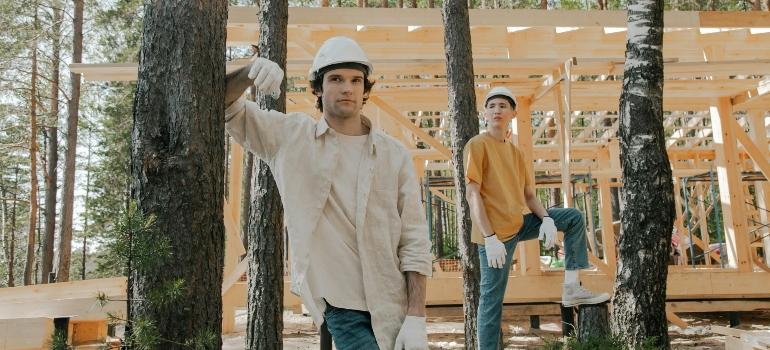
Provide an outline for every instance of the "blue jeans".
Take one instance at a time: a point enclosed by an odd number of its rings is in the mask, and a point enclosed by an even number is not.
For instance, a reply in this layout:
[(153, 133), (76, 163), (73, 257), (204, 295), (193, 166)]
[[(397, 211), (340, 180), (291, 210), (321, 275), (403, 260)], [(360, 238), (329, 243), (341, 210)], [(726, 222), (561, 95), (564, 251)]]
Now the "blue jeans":
[[(480, 350), (497, 350), (500, 336), (501, 319), (503, 302), (511, 265), (516, 245), (521, 242), (538, 238), (541, 221), (535, 214), (526, 214), (524, 218), (523, 224), (517, 235), (505, 243), (507, 255), (503, 269), (489, 268), (484, 245), (478, 245), (481, 271), (480, 292), (480, 299), (478, 313), (477, 336)], [(549, 216), (553, 219), (558, 230), (564, 232), (565, 257), (567, 270), (577, 270), (589, 267), (587, 253), (584, 218), (581, 212), (572, 208), (554, 208), (548, 210)]]
[(340, 350), (379, 349), (373, 330), (371, 322), (371, 316), (369, 312), (363, 311), (339, 308), (333, 306), (327, 303), (327, 306), (324, 315), (325, 322), (334, 342), (336, 349)]

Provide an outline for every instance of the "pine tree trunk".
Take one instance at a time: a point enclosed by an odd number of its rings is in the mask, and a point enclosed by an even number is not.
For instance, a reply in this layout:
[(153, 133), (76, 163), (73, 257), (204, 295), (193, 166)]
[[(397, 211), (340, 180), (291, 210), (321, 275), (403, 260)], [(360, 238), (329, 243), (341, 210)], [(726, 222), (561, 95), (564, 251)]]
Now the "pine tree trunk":
[[(38, 202), (37, 155), (38, 148), (37, 141), (37, 77), (38, 73), (37, 58), (37, 39), (32, 40), (31, 50), (32, 52), (32, 60), (30, 98), (30, 144), (29, 148), (30, 164), (30, 197), (29, 204), (30, 208), (29, 215), (28, 243), (27, 248), (26, 261), (24, 273), (24, 285), (29, 285), (33, 284), (33, 279), (35, 260), (35, 250), (37, 219)], [(38, 31), (38, 24), (37, 3), (35, 3), (34, 26), (34, 30)]]
[(253, 154), (247, 151), (244, 160), (242, 182), (241, 216), (241, 238), (243, 246), (247, 249), (249, 245), (248, 234), (249, 223), (251, 203), (251, 187), (255, 160)]
[(17, 164), (14, 174), (14, 181), (12, 203), (13, 203), (10, 212), (10, 222), (11, 220), (9, 236), (7, 244), (8, 250), (8, 261), (7, 259), (8, 267), (8, 287), (15, 287), (15, 251), (16, 223), (17, 219), (16, 217), (17, 199), (19, 176), (19, 168)]
[(2, 181), (0, 181), (0, 244), (1, 246), (0, 251), (6, 258), (1, 260), (7, 261), (8, 251), (7, 227), (8, 213), (8, 201), (6, 189), (3, 185)]
[[(411, 8), (417, 8), (417, 1), (415, 0), (411, 0)], [(770, 1), (770, 0), (767, 0), (769, 1)]]
[(451, 137), (451, 148), (453, 153), (454, 175), (456, 190), (456, 215), (459, 237), (458, 241), (463, 263), (464, 299), (463, 305), (465, 324), (465, 349), (477, 349), (476, 331), (479, 296), (480, 271), (478, 251), (471, 241), (471, 224), (469, 208), (465, 196), (466, 192), (463, 162), (463, 151), (467, 142), (479, 133), (474, 86), (473, 59), (471, 49), (471, 41), (468, 11), (465, 0), (445, 0), (442, 6), (442, 11), (444, 26), (444, 42), (446, 59)]
[(53, 268), (54, 246), (55, 242), (56, 212), (58, 168), (58, 121), (59, 99), (60, 66), (61, 34), (61, 26), (63, 9), (61, 3), (54, 2), (52, 54), (51, 98), (47, 153), (47, 175), (45, 179), (46, 188), (45, 197), (45, 232), (43, 243), (41, 280), (43, 284), (48, 283), (48, 277)]
[(753, 0), (752, 4), (753, 4), (752, 10), (756, 11), (760, 11), (762, 10), (762, 6), (761, 0)]
[(224, 134), (225, 52), (225, 32), (227, 16), (227, 1), (146, 1), (145, 7), (138, 79), (134, 105), (134, 123), (132, 135), (132, 192), (138, 208), (144, 215), (155, 215), (155, 228), (159, 234), (170, 239), (171, 257), (145, 270), (138, 269), (133, 283), (135, 299), (143, 300), (166, 283), (179, 279), (184, 281), (183, 293), (173, 303), (149, 306), (138, 301), (132, 302), (133, 318), (154, 322), (160, 337), (177, 343), (163, 342), (156, 348), (169, 349), (189, 349), (183, 343), (202, 334), (211, 334), (214, 338), (209, 348), (221, 348), (223, 267), (225, 234), (223, 221), (225, 148)]
[(662, 55), (663, 33), (663, 2), (659, 0), (632, 0), (628, 7), (628, 39), (622, 91), (620, 100), (619, 127), (624, 207), (621, 214), (622, 231), (618, 239), (618, 258), (613, 300), (612, 331), (622, 339), (626, 346), (635, 348), (653, 337), (656, 348), (669, 349), (665, 311), (667, 264), (674, 214), (672, 173), (665, 146), (662, 100), (663, 84), (663, 64)]
[[(70, 73), (71, 87), (71, 95), (68, 104), (67, 143), (67, 148), (65, 154), (64, 185), (63, 183), (61, 229), (59, 245), (59, 261), (56, 278), (57, 282), (65, 282), (69, 280), (71, 257), (71, 249), (73, 218), (75, 180), (78, 130), (81, 81), (81, 75), (76, 73)], [(83, 16), (84, 0), (74, 0), (73, 35), (73, 50), (72, 63), (78, 63), (82, 61), (83, 26)]]
[[(279, 193), (267, 163), (260, 161), (255, 163), (251, 208), (250, 212), (248, 257), (249, 261), (248, 280), (249, 287), (248, 304), (249, 314), (247, 324), (247, 349), (282, 349), (283, 312), (283, 241), (284, 237), (283, 210)], [(286, 71), (287, 49), (288, 0), (262, 0), (259, 13), (260, 33), (259, 48), (260, 56), (276, 63)], [(286, 108), (285, 97), (286, 80), (285, 76), (281, 86), (281, 96), (277, 99), (258, 93), (257, 100), (261, 108), (285, 112)]]
[(89, 202), (91, 191), (91, 158), (92, 152), (91, 137), (91, 133), (89, 132), (88, 148), (86, 170), (86, 193), (84, 203), (84, 211), (83, 218), (84, 216), (83, 237), (83, 242), (81, 266), (81, 280), (86, 280), (86, 275), (87, 247), (87, 242), (89, 234), (88, 226), (89, 214)]

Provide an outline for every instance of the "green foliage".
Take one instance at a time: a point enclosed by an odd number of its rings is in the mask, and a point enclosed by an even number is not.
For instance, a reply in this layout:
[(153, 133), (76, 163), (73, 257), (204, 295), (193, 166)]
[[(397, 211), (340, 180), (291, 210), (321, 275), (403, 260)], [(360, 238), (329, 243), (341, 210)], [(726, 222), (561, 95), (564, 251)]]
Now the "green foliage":
[[(123, 275), (134, 276), (138, 273), (145, 275), (150, 274), (156, 267), (165, 263), (172, 255), (170, 238), (156, 231), (156, 218), (152, 215), (144, 215), (134, 202), (131, 202), (112, 232), (108, 236), (106, 243), (108, 253), (102, 261), (103, 264), (108, 263), (113, 265), (108, 268), (123, 271)], [(127, 335), (124, 343), (128, 349), (157, 349), (165, 343), (178, 343), (162, 337), (155, 322), (140, 315), (128, 319), (114, 314), (109, 314), (110, 323), (127, 323), (131, 325), (131, 333)], [(138, 298), (127, 300), (131, 309), (155, 309), (163, 307), (173, 307), (174, 303), (182, 298), (186, 291), (185, 280), (180, 278), (162, 281), (160, 285), (144, 290), (144, 299)], [(217, 343), (217, 335), (207, 330), (190, 339), (183, 340), (180, 344), (192, 349), (213, 349)], [(97, 297), (97, 301), (102, 307), (113, 300), (101, 292)], [(133, 282), (129, 281), (129, 289)]]
[(52, 335), (50, 343), (49, 349), (54, 350), (68, 350), (72, 348), (67, 344), (67, 340), (68, 336), (66, 331), (61, 330), (56, 330)]
[[(137, 207), (135, 203), (131, 203), (127, 211), (114, 230), (107, 235), (106, 244), (109, 258), (100, 261), (101, 268), (123, 269), (124, 275), (138, 271), (146, 272), (151, 271), (152, 267), (162, 263), (166, 259), (171, 256), (171, 244), (169, 238), (158, 233), (154, 228), (156, 220), (152, 215), (146, 217)], [(126, 271), (130, 260), (133, 271)]]

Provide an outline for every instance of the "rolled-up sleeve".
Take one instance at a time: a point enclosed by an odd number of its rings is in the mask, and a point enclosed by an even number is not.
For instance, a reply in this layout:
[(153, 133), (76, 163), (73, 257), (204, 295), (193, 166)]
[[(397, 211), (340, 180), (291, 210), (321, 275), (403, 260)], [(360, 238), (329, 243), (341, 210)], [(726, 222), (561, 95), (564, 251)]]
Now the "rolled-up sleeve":
[(412, 271), (427, 276), (432, 276), (432, 264), (431, 245), (423, 208), (421, 204), (420, 190), (412, 160), (408, 152), (404, 150), (399, 173), (399, 184), (398, 209), (401, 220), (401, 235), (398, 250), (398, 254), (400, 261), (400, 268), (401, 272)]
[(259, 109), (259, 105), (254, 102), (246, 100), (245, 97), (241, 97), (225, 110), (225, 127), (228, 134), (232, 136), (234, 140), (262, 160), (269, 161), (273, 159), (278, 151), (285, 134), (285, 127), (287, 119), (285, 114), (275, 111), (267, 111)]

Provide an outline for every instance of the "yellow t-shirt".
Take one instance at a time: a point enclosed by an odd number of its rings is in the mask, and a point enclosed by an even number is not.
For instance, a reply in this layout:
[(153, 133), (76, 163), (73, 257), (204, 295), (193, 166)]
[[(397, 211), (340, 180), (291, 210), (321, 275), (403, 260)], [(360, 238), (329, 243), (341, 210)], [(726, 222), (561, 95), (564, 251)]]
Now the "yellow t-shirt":
[[(474, 182), (480, 185), (485, 209), (493, 230), (501, 241), (508, 241), (517, 234), (523, 223), (523, 215), (530, 212), (525, 202), (524, 190), (525, 185), (533, 186), (531, 168), (522, 152), (514, 145), (507, 141), (500, 142), (485, 132), (472, 138), (466, 145), (464, 151), (464, 163), (466, 183)], [(479, 244), (484, 244), (483, 235), (474, 222), (471, 237), (472, 242)]]

